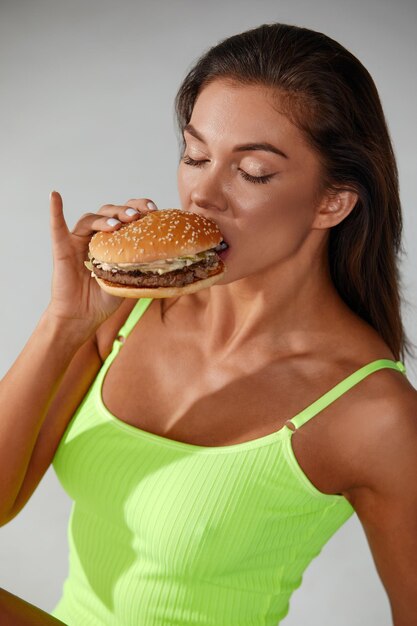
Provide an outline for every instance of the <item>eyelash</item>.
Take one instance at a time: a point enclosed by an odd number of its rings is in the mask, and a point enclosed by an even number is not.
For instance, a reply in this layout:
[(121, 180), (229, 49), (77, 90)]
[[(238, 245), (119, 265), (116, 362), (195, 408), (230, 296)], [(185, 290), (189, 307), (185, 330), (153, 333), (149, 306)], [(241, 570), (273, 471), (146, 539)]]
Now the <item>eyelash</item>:
[[(273, 175), (268, 175), (257, 177), (252, 176), (248, 174), (242, 170), (240, 170), (242, 177), (246, 180), (252, 183), (261, 183), (265, 184), (271, 179)], [(186, 154), (182, 159), (185, 164), (196, 167), (201, 167), (205, 160), (198, 161), (193, 159)]]

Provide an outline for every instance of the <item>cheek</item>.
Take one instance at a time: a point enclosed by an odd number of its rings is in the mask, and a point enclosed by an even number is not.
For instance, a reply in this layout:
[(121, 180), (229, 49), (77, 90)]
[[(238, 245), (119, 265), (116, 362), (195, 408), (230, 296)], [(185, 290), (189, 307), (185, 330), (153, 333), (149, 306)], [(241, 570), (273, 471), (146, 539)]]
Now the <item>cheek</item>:
[(275, 222), (293, 228), (305, 228), (313, 218), (316, 199), (314, 186), (310, 184), (308, 180), (304, 180), (289, 176), (288, 178), (282, 179), (274, 189), (271, 186), (268, 205), (272, 211), (271, 218)]
[[(278, 190), (265, 191), (263, 201), (257, 204), (253, 203), (251, 211), (249, 204), (246, 216), (244, 231), (248, 234), (251, 248), (252, 243), (262, 241), (263, 255), (269, 259), (280, 257), (284, 258), (294, 253), (301, 245), (310, 231), (313, 214), (314, 198), (308, 190), (301, 188), (287, 188), (283, 186)], [(259, 251), (259, 245), (255, 244), (257, 248)]]

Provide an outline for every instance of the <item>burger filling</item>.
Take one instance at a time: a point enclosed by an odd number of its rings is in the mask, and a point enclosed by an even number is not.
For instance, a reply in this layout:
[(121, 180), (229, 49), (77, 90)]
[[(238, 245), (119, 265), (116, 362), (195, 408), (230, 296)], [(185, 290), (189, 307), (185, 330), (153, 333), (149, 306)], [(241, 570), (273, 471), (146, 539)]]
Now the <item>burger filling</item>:
[(216, 249), (210, 249), (192, 256), (187, 256), (155, 261), (150, 263), (127, 263), (111, 264), (95, 259), (89, 253), (89, 261), (84, 264), (91, 270), (93, 275), (114, 283), (139, 287), (180, 287), (216, 274), (224, 269), (224, 265), (216, 251), (223, 249), (228, 246), (220, 244)]

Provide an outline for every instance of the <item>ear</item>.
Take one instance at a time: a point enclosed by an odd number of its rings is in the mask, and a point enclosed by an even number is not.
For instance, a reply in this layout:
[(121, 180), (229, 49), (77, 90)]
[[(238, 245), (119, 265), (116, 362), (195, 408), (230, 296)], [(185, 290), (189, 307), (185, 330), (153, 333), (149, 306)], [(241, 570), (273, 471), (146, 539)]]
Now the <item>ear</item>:
[(357, 192), (353, 190), (333, 190), (326, 193), (318, 208), (312, 227), (312, 228), (321, 229), (329, 228), (338, 224), (346, 218), (354, 208), (357, 203), (359, 196)]

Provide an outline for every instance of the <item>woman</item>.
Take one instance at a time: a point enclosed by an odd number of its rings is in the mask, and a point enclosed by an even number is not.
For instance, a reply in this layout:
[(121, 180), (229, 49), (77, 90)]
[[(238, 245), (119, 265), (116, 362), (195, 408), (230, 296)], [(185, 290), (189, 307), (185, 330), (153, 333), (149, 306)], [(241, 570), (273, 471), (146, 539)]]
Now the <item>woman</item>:
[(121, 206), (105, 205), (95, 214), (84, 215), (70, 233), (64, 221), (61, 196), (53, 191), (50, 202), (54, 264), (52, 298), (33, 335), (2, 383), (2, 472), (10, 478), (3, 490), (1, 520), (12, 519), (25, 504), (52, 460), (61, 482), (74, 501), (69, 528), (70, 572), (54, 616), (68, 624), (169, 625), (277, 624), (287, 614), (292, 591), (299, 586), (305, 568), (331, 536), (355, 511), (359, 516), (391, 604), (394, 626), (412, 626), (417, 614), (417, 486), (417, 392), (407, 380), (402, 360), (409, 349), (401, 321), (397, 262), (402, 227), (395, 160), (377, 91), (369, 74), (351, 53), (321, 33), (282, 24), (269, 24), (229, 38), (205, 53), (190, 71), (177, 93), (176, 108), (184, 143), (177, 175), (182, 208), (215, 219), (230, 246), (225, 277), (211, 288), (170, 301), (146, 299), (121, 301), (101, 291), (83, 267), (90, 237), (97, 230), (114, 230), (149, 209), (148, 199), (131, 199)]

